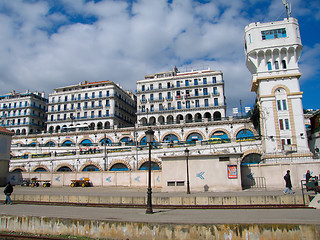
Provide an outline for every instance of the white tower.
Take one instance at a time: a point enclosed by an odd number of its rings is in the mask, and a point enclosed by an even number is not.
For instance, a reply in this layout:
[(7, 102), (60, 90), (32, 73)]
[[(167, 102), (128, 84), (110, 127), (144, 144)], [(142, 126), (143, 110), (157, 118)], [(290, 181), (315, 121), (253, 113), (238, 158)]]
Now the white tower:
[(264, 158), (266, 161), (278, 158), (284, 158), (290, 156), (291, 160), (297, 157), (306, 159), (311, 156), (308, 148), (302, 103), (302, 93), (300, 90), (299, 79), (301, 75), (299, 71), (298, 63), (302, 50), (302, 45), (299, 30), (298, 21), (290, 16), (282, 21), (263, 23), (252, 23), (245, 27), (245, 41), (246, 63), (247, 67), (252, 75), (251, 91), (257, 92), (257, 102), (260, 108), (260, 123), (264, 154)]

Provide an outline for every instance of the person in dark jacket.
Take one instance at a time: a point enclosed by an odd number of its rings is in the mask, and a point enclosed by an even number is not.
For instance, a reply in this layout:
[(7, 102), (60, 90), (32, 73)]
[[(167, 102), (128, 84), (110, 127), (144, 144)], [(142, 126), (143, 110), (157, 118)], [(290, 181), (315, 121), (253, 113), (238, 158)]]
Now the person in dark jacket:
[(12, 205), (12, 202), (11, 197), (10, 197), (13, 191), (13, 187), (10, 182), (8, 182), (4, 190), (4, 195), (5, 193), (6, 197), (4, 204), (10, 203), (8, 204)]
[(312, 178), (311, 173), (310, 175), (310, 170), (307, 170), (306, 177), (306, 182), (309, 182), (310, 178)]
[(286, 189), (284, 190), (284, 194), (286, 194), (289, 190), (289, 194), (293, 194), (292, 187), (291, 179), (290, 174), (290, 170), (287, 170), (287, 173), (284, 177), (284, 179), (286, 183)]

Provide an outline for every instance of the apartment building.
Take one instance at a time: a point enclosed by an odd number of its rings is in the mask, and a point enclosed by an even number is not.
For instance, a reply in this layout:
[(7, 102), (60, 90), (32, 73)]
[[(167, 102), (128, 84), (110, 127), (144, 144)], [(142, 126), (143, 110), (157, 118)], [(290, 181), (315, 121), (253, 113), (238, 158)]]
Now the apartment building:
[(17, 135), (24, 135), (28, 134), (39, 133), (45, 129), (46, 117), (47, 104), (48, 100), (45, 98), (44, 93), (40, 93), (36, 92), (32, 93), (28, 91), (25, 93), (17, 93), (14, 91), (8, 94), (0, 96), (0, 110), (1, 126), (6, 128), (13, 132)]
[(120, 127), (131, 126), (135, 124), (136, 119), (135, 115), (136, 105), (136, 100), (133, 94), (124, 90), (118, 85), (110, 81), (90, 82), (85, 81), (76, 85), (62, 87), (55, 89), (53, 93), (49, 94), (47, 129), (50, 132), (55, 132), (82, 129), (107, 129), (112, 128), (115, 126)]
[(213, 71), (209, 69), (185, 72), (179, 72), (177, 68), (172, 71), (158, 73), (145, 76), (145, 79), (137, 81), (137, 102), (138, 100), (137, 116), (138, 124), (146, 125), (147, 124), (170, 124), (177, 123), (200, 122), (205, 121), (220, 120), (225, 117), (226, 110), (223, 75), (221, 71)]

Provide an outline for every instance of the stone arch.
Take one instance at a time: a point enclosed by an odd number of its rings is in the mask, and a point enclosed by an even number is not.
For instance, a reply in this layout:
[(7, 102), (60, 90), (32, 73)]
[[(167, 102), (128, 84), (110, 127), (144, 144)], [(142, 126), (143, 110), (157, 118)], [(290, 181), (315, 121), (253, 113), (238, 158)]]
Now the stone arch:
[(50, 172), (49, 168), (47, 166), (40, 164), (35, 166), (31, 169), (31, 172), (35, 172), (36, 169), (41, 168), (45, 169), (47, 172)]
[(167, 124), (173, 124), (174, 122), (174, 117), (172, 115), (168, 115), (166, 119)]
[(101, 145), (101, 141), (105, 138), (110, 139), (113, 144), (114, 140), (114, 139), (108, 135), (104, 136), (106, 137), (103, 136), (99, 138), (97, 143)]
[(79, 170), (81, 172), (82, 172), (84, 168), (90, 165), (92, 165), (96, 166), (99, 170), (99, 171), (103, 171), (100, 165), (97, 163), (90, 160), (87, 161), (83, 164), (82, 165)]
[(205, 134), (201, 133), (203, 132), (199, 130), (191, 130), (187, 132), (184, 137), (184, 141), (187, 141), (187, 137), (191, 134), (193, 133), (197, 133), (201, 135), (203, 140), (204, 138), (205, 140)]
[[(138, 164), (137, 169), (141, 169), (139, 168), (145, 163), (149, 161), (149, 158), (144, 158), (140, 160)], [(162, 170), (162, 163), (159, 159), (155, 158), (153, 158), (152, 156), (151, 161), (157, 163)]]
[(242, 157), (241, 158), (241, 162), (247, 155), (251, 154), (255, 154), (253, 153), (261, 155), (262, 157), (263, 153), (261, 150), (257, 149), (251, 149), (249, 150), (248, 150), (244, 152)]
[(166, 137), (166, 136), (171, 134), (176, 136), (180, 142), (181, 140), (181, 138), (179, 134), (173, 131), (168, 131), (170, 132), (166, 132), (166, 133), (162, 135), (161, 140), (161, 142), (163, 142), (165, 137)]
[(145, 125), (147, 125), (147, 121), (146, 117), (144, 117), (140, 119), (140, 124), (144, 126)]
[(178, 114), (176, 118), (176, 122), (179, 123), (181, 123), (182, 122), (184, 118), (182, 114)]
[(110, 129), (110, 122), (108, 121), (107, 120), (104, 124), (104, 128), (106, 129)]
[(219, 111), (215, 111), (213, 114), (213, 120), (216, 121), (220, 121), (222, 118), (221, 112)]
[(61, 128), (58, 124), (55, 128), (55, 132), (59, 132)]
[(126, 165), (130, 172), (132, 169), (132, 168), (130, 164), (126, 161), (122, 159), (116, 159), (112, 161), (109, 165), (108, 170), (109, 170), (116, 164), (120, 163)]
[[(143, 138), (146, 137), (145, 132), (144, 134), (140, 136), (137, 140), (138, 143), (140, 143)], [(158, 139), (154, 133), (154, 142), (158, 142)]]
[(86, 140), (92, 141), (91, 142), (93, 145), (95, 143), (92, 138), (88, 137), (84, 137), (78, 141), (79, 146), (81, 142), (82, 143), (85, 139)]
[(164, 116), (159, 116), (158, 119), (158, 123), (162, 124), (161, 125), (165, 124), (165, 120)]
[(26, 135), (26, 129), (22, 129), (21, 131), (21, 135)]
[(225, 129), (221, 128), (217, 128), (217, 129), (212, 130), (209, 135), (208, 138), (209, 138), (216, 132), (221, 131), (227, 134), (229, 139), (231, 140), (232, 137), (230, 132)]
[(134, 142), (134, 140), (133, 136), (129, 135), (124, 135), (119, 138), (119, 142), (121, 142), (121, 140), (125, 138), (129, 138), (131, 142)]
[(103, 125), (102, 122), (98, 122), (97, 125), (97, 129), (100, 129), (98, 130), (103, 129)]
[(73, 139), (67, 138), (61, 141), (61, 146), (63, 146), (66, 142), (70, 141), (73, 145), (76, 145)]
[(10, 172), (14, 172), (20, 169), (21, 170), (23, 171), (21, 172), (27, 172), (26, 168), (23, 166), (15, 166), (17, 167), (13, 167), (10, 171)]
[(279, 85), (274, 86), (271, 91), (272, 95), (275, 96), (275, 91), (279, 88), (283, 88), (286, 92), (288, 96), (290, 94), (290, 90), (287, 86), (282, 84), (277, 84)]
[(44, 144), (44, 146), (49, 143), (52, 142), (55, 144), (56, 147), (58, 143), (56, 143), (58, 142), (52, 139), (48, 139)]
[(156, 118), (153, 116), (149, 118), (149, 124), (154, 125), (156, 124)]
[(197, 122), (201, 122), (202, 121), (202, 117), (201, 113), (196, 113), (194, 117), (194, 121)]
[(89, 130), (94, 130), (96, 125), (95, 124), (94, 122), (91, 122), (89, 126)]
[(236, 138), (238, 133), (242, 130), (248, 129), (249, 130), (256, 136), (258, 135), (258, 134), (254, 128), (247, 126), (249, 127), (245, 126), (243, 126), (239, 127), (239, 128), (235, 130), (234, 135), (235, 140)]
[(57, 165), (53, 171), (53, 172), (57, 172), (58, 169), (65, 166), (70, 168), (72, 172), (73, 172), (77, 171), (75, 169), (71, 164), (67, 163), (61, 163)]

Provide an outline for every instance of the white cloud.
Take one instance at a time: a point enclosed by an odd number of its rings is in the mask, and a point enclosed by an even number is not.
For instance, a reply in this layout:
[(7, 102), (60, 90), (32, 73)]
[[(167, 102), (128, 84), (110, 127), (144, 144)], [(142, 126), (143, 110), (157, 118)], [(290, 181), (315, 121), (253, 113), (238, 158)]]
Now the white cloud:
[[(24, 92), (27, 88), (33, 91), (44, 91), (48, 94), (58, 87), (75, 84), (82, 81), (110, 80), (120, 84), (126, 89), (135, 90), (137, 80), (143, 79), (144, 75), (171, 69), (175, 66), (192, 66), (208, 65), (215, 70), (222, 70), (225, 78), (228, 109), (238, 105), (240, 99), (249, 104), (254, 98), (254, 94), (250, 93), (250, 83), (251, 77), (245, 66), (245, 59), (243, 47), (244, 26), (250, 22), (246, 17), (250, 15), (243, 1), (235, 0), (230, 1), (218, 0), (203, 4), (190, 0), (173, 0), (171, 4), (164, 0), (143, 0), (133, 1), (131, 6), (127, 1), (104, 0), (99, 2), (79, 0), (41, 1), (5, 0), (0, 2), (0, 81), (2, 85), (2, 94), (15, 90)], [(53, 3), (62, 11), (50, 12)], [(269, 9), (278, 13), (277, 7), (280, 5), (275, 3)], [(260, 1), (251, 0), (255, 4)], [(89, 24), (84, 20), (89, 18)]]

